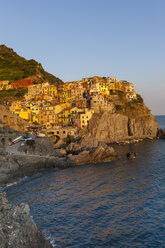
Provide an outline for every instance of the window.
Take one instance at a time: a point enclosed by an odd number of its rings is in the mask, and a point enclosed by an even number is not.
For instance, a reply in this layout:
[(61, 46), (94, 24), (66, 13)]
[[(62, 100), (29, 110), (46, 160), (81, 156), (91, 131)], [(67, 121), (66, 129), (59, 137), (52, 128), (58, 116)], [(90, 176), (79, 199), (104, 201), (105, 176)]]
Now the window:
[(84, 120), (81, 122), (84, 123)]
[(63, 131), (63, 134), (65, 134), (65, 131)]
[(57, 134), (59, 134), (59, 131), (57, 131)]

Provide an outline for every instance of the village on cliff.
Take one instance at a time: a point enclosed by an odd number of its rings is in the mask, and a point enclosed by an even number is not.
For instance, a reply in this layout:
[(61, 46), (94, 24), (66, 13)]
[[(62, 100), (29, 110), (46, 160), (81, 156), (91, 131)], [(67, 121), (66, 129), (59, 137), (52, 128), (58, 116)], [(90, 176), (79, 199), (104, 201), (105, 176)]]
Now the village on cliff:
[(53, 85), (48, 82), (39, 83), (35, 77), (31, 78), (23, 79), (13, 83), (9, 81), (0, 81), (0, 90), (8, 90), (23, 87), (28, 88), (27, 92), (21, 100), (10, 102), (9, 107), (8, 105), (10, 111), (28, 122), (27, 130), (35, 129), (44, 130), (48, 136), (53, 135), (55, 140), (59, 136), (74, 135), (77, 129), (85, 128), (94, 113), (97, 113), (102, 110), (111, 110), (114, 106), (114, 101), (118, 101), (122, 96), (127, 102), (136, 100), (137, 96), (133, 84), (126, 81), (117, 81), (117, 78), (113, 77), (101, 77), (95, 76), (91, 78), (84, 78), (80, 81), (67, 82), (58, 86)]

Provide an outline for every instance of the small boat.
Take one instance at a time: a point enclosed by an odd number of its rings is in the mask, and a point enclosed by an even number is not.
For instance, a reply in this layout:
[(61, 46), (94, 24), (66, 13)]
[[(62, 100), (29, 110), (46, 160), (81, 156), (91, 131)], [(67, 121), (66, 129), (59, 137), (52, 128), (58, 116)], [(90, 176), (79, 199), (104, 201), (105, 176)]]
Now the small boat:
[(11, 142), (10, 146), (11, 146), (23, 140), (21, 139), (24, 137), (20, 136), (18, 137)]

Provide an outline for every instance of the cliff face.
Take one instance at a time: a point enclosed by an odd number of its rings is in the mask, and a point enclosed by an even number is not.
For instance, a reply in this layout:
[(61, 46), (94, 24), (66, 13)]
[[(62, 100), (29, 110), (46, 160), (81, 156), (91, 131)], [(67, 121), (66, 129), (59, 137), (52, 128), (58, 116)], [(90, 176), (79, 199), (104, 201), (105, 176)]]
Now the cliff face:
[(107, 143), (113, 142), (120, 141), (132, 138), (139, 138), (156, 137), (159, 129), (158, 123), (147, 107), (143, 104), (140, 105), (126, 108), (121, 111), (103, 111), (98, 114), (94, 114), (92, 118), (89, 122), (88, 128), (88, 132), (98, 139), (98, 140), (103, 141)]

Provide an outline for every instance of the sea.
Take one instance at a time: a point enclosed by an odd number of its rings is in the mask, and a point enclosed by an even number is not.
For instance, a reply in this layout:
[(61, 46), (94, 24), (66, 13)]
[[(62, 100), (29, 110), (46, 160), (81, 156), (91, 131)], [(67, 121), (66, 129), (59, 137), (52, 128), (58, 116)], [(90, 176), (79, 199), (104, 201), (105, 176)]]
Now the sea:
[[(165, 247), (165, 140), (161, 139), (154, 139), (135, 144), (129, 144), (131, 150), (138, 152), (138, 156), (132, 160), (127, 160), (126, 157), (120, 160), (104, 163), (79, 166), (62, 170), (56, 169), (37, 174), (31, 177), (27, 177), (12, 185), (9, 185), (4, 189), (7, 193), (7, 197), (10, 203), (14, 204), (23, 202), (28, 203), (34, 220), (43, 233), (46, 238), (50, 240), (53, 246), (58, 248), (73, 247), (81, 248), (110, 247), (120, 248), (127, 247), (139, 247), (143, 248), (147, 247)], [(165, 130), (165, 116), (155, 116), (161, 128)]]

